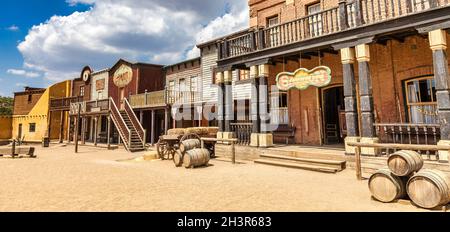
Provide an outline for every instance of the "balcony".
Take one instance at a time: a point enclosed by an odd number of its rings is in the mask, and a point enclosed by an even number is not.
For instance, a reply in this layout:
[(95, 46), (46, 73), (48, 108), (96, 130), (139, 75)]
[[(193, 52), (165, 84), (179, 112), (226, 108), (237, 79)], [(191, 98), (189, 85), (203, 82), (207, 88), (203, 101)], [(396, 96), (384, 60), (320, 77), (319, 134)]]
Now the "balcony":
[[(299, 18), (273, 27), (252, 29), (229, 36), (218, 41), (219, 51), (219, 61), (229, 60), (231, 58), (238, 57), (270, 49), (281, 47), (335, 34), (385, 22), (421, 13), (434, 11), (450, 6), (450, 0), (356, 0), (354, 1), (341, 1), (337, 7), (331, 8), (318, 13)], [(417, 16), (409, 21), (402, 22), (406, 25), (423, 21), (429, 21), (434, 18), (428, 15), (419, 18)], [(348, 37), (354, 37), (356, 33), (349, 33)], [(368, 32), (361, 29), (360, 34)], [(440, 15), (450, 15), (445, 12)], [(438, 16), (436, 16), (436, 21), (438, 21)]]
[(167, 104), (171, 105), (178, 104), (190, 104), (201, 101), (201, 95), (199, 92), (189, 91), (168, 90), (167, 90)]
[(70, 115), (77, 115), (78, 113), (79, 108), (80, 110), (80, 114), (82, 115), (97, 114), (104, 114), (109, 113), (110, 109), (110, 103), (109, 99), (104, 99), (106, 100), (89, 101), (85, 102), (80, 102), (72, 103), (70, 106)]
[(147, 108), (164, 107), (167, 105), (166, 102), (166, 92), (167, 91), (163, 90), (161, 91), (149, 92), (130, 96), (130, 101), (129, 101), (132, 108), (139, 109)]
[(79, 97), (71, 97), (63, 98), (51, 99), (50, 102), (50, 111), (69, 111), (70, 109), (71, 104), (74, 103), (82, 102), (83, 101), (83, 97), (81, 96), (77, 96)]

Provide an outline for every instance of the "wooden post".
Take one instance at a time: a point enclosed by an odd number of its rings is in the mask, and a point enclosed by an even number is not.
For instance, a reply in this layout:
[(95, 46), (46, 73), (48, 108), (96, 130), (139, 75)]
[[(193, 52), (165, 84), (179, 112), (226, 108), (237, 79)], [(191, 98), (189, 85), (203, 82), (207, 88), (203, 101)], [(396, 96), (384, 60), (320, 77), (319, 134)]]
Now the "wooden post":
[(217, 110), (218, 114), (217, 118), (219, 130), (219, 132), (224, 132), (225, 127), (224, 122), (224, 113), (225, 115), (224, 108), (224, 99), (225, 95), (224, 93), (223, 72), (218, 72), (216, 75), (216, 80), (218, 87), (218, 93)]
[(359, 26), (364, 24), (365, 23), (363, 17), (363, 11), (362, 4), (361, 0), (356, 0), (355, 3), (355, 20), (356, 26)]
[[(152, 147), (155, 143), (155, 110), (152, 110), (151, 113), (151, 133), (150, 138)], [(145, 140), (144, 143), (146, 142)]]
[(140, 116), (139, 121), (140, 119), (140, 124), (143, 125), (143, 122), (144, 114), (143, 110), (140, 110)]
[(357, 109), (356, 88), (356, 82), (354, 72), (354, 60), (355, 62), (354, 49), (352, 48), (342, 48), (340, 54), (341, 52), (341, 61), (343, 65), (343, 79), (344, 85), (345, 107), (345, 111), (347, 130), (347, 137), (354, 137), (359, 136), (358, 117)]
[(109, 114), (107, 117), (107, 142), (108, 150), (111, 149), (111, 137), (110, 139), (111, 133), (111, 119)]
[(12, 149), (11, 154), (12, 158), (14, 158), (16, 153), (16, 141), (14, 138), (12, 141)]
[(355, 160), (356, 172), (357, 180), (362, 180), (361, 162), (361, 148), (360, 146), (356, 146), (355, 149)]
[(81, 104), (79, 104), (78, 107), (77, 117), (75, 127), (75, 153), (78, 153), (78, 142), (79, 138), (78, 134), (79, 130), (79, 124), (81, 117)]
[(165, 126), (164, 133), (166, 136), (169, 129), (169, 117), (170, 119), (169, 114), (169, 109), (167, 108), (165, 108)]
[(234, 118), (233, 105), (234, 105), (232, 88), (232, 71), (225, 71), (224, 74), (224, 115), (224, 131), (227, 132), (231, 132), (231, 122), (232, 122)]
[(94, 146), (97, 146), (97, 142), (98, 126), (98, 118), (97, 115), (94, 119)]
[(86, 141), (84, 140), (86, 139), (85, 136), (87, 124), (86, 121), (86, 117), (84, 117), (86, 116), (82, 117), (81, 122), (82, 122), (81, 135), (81, 142), (84, 146)]
[(232, 164), (236, 164), (236, 159), (235, 146), (235, 142), (233, 141), (231, 142), (232, 156)]
[(64, 127), (64, 120), (65, 112), (63, 111), (61, 111), (60, 122), (60, 128), (59, 139), (59, 143), (63, 143), (63, 139)]
[(71, 132), (71, 126), (72, 122), (70, 114), (70, 110), (68, 113), (68, 120), (67, 129), (66, 134), (67, 132), (67, 138), (68, 144), (70, 144), (72, 139), (70, 135), (71, 135), (70, 130)]

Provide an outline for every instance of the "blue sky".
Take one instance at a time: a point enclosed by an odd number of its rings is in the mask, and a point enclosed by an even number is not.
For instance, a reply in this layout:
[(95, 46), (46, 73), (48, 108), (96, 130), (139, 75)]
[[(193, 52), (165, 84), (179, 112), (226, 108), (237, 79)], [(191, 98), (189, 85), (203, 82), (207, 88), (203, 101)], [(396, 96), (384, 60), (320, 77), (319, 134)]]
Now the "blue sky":
[(199, 55), (195, 44), (241, 29), (248, 24), (247, 0), (84, 0), (3, 0), (0, 18), (0, 95), (12, 96), (14, 91), (22, 91), (24, 86), (45, 87), (62, 80), (74, 78), (84, 65), (90, 65), (96, 70), (111, 67), (118, 58), (151, 63), (168, 64)]

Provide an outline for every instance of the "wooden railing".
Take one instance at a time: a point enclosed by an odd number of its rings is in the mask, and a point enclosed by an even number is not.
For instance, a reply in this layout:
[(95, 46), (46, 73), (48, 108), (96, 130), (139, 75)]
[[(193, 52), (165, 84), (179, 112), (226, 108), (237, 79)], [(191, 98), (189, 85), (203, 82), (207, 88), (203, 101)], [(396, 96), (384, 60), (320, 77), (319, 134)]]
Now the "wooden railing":
[(200, 96), (201, 96), (199, 92), (187, 91), (167, 90), (166, 93), (167, 104), (171, 105), (174, 104), (184, 104), (197, 102), (201, 100)]
[(359, 27), (378, 23), (416, 13), (440, 7), (450, 6), (450, 0), (355, 0), (353, 1), (341, 1), (337, 7), (326, 9), (326, 10), (274, 26), (266, 28), (251, 29), (247, 32), (235, 34), (225, 38), (218, 42), (219, 52), (219, 59), (226, 59), (232, 57), (240, 56), (265, 49), (283, 46), (298, 42), (331, 34)]
[(146, 137), (146, 132), (143, 128), (135, 114), (131, 106), (128, 101), (128, 100), (125, 99), (124, 109), (128, 116), (134, 128), (142, 142), (142, 143), (145, 147)]
[(120, 113), (120, 112), (117, 107), (112, 98), (109, 99), (110, 103), (110, 112), (111, 118), (117, 129), (122, 139), (125, 146), (125, 148), (130, 149), (131, 145), (131, 132), (129, 128), (127, 126)]
[(70, 107), (72, 103), (76, 103), (84, 101), (82, 96), (77, 96), (79, 97), (73, 97), (61, 98), (51, 99), (50, 102), (50, 110), (70, 110)]
[(249, 145), (251, 141), (252, 127), (252, 123), (231, 123), (231, 128), (235, 135), (238, 141), (238, 144), (243, 145)]
[(71, 103), (70, 108), (70, 114), (72, 115), (76, 115), (78, 110), (78, 105), (81, 105), (81, 114), (89, 114), (104, 113), (108, 112), (110, 107), (109, 106), (110, 102), (108, 98), (103, 100), (89, 101), (83, 102)]
[(130, 96), (130, 100), (129, 102), (132, 108), (140, 108), (155, 107), (159, 107), (164, 106), (167, 104), (166, 99), (166, 93), (163, 89), (162, 91), (146, 92), (146, 93), (134, 95)]
[[(397, 144), (420, 145), (436, 145), (440, 139), (440, 124), (417, 124), (395, 123), (386, 123), (388, 124), (379, 123), (374, 125), (375, 126), (378, 138), (380, 143), (385, 144)], [(424, 147), (416, 151), (423, 155), (424, 155), (426, 159), (432, 160), (436, 160), (436, 152), (432, 150), (428, 150)], [(387, 148), (385, 150), (381, 150), (380, 153), (382, 155), (388, 155), (392, 152), (396, 151), (395, 149), (392, 151)]]

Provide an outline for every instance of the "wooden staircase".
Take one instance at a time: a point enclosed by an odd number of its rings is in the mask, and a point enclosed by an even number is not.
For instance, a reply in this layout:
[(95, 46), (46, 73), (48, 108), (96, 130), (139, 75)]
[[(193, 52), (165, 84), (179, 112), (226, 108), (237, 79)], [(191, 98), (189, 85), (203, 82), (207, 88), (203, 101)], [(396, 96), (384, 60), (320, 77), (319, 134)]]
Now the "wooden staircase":
[(125, 100), (124, 109), (119, 111), (117, 107), (112, 99), (110, 99), (110, 106), (111, 118), (119, 132), (121, 138), (126, 149), (131, 152), (135, 152), (145, 150), (146, 132), (142, 127), (127, 100)]
[(302, 156), (301, 152), (297, 152), (289, 154), (272, 154), (268, 151), (267, 153), (261, 154), (259, 159), (256, 159), (254, 162), (258, 164), (270, 165), (290, 168), (294, 168), (327, 173), (336, 173), (341, 171), (346, 168), (346, 161), (340, 160), (325, 159), (320, 157), (312, 158), (308, 155)]

